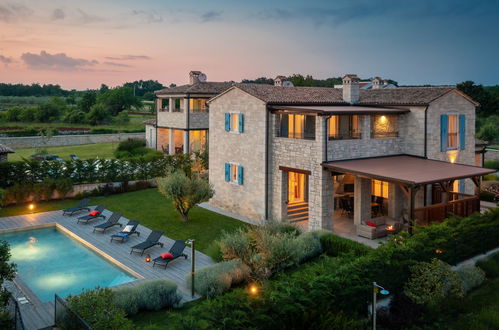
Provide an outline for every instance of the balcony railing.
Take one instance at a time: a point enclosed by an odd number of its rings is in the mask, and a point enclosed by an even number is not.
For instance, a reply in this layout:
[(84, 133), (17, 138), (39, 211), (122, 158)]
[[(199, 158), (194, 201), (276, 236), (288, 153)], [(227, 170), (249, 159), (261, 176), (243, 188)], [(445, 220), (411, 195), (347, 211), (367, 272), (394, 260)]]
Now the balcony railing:
[(361, 139), (362, 137), (361, 133), (359, 132), (345, 132), (347, 133), (343, 133), (329, 134), (329, 140), (338, 140), (357, 139)]
[(466, 195), (460, 194), (454, 198), (462, 198), (453, 200), (447, 203), (441, 203), (432, 205), (414, 210), (417, 225), (429, 225), (435, 222), (440, 222), (452, 215), (456, 215), (462, 217), (466, 217), (480, 210), (480, 202), (479, 197), (467, 195), (469, 197), (463, 197)]

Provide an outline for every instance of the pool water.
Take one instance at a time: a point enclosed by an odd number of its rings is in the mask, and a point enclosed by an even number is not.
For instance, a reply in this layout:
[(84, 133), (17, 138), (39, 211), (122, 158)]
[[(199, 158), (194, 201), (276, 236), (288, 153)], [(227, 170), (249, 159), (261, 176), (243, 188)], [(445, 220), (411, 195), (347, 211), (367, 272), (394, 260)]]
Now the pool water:
[(80, 293), (85, 289), (92, 289), (96, 287), (109, 287), (133, 281), (137, 279), (108, 261), (96, 253), (54, 227), (19, 231), (0, 234), (0, 240), (5, 240), (10, 244), (11, 254), (11, 261), (17, 264), (18, 277), (44, 302), (53, 300), (55, 292), (62, 298)]

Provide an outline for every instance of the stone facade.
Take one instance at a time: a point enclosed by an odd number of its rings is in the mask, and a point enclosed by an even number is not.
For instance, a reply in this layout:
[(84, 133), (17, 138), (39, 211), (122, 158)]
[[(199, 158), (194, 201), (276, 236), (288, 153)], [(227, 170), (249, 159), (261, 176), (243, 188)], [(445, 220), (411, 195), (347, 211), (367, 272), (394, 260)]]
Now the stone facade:
[(146, 123), (145, 128), (145, 134), (146, 144), (148, 148), (156, 149), (157, 144), (156, 141), (156, 129), (155, 125), (147, 125)]

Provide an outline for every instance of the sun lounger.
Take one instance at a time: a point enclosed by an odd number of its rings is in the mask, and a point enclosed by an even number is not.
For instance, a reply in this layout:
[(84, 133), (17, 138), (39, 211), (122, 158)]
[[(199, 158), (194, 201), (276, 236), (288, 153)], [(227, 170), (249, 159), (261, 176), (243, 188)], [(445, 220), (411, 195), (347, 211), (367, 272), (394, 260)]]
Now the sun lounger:
[(140, 232), (136, 230), (139, 224), (139, 222), (135, 220), (130, 220), (124, 228), (124, 229), (119, 232), (112, 235), (111, 236), (111, 242), (114, 240), (118, 240), (122, 242), (126, 242), (131, 235), (136, 234), (138, 235), (136, 236), (140, 236)]
[(101, 231), (104, 232), (111, 227), (119, 225), (121, 229), (122, 226), (123, 225), (118, 222), (122, 215), (120, 214), (122, 213), (113, 213), (108, 219), (106, 222), (95, 226), (93, 232), (97, 231)]
[(185, 242), (182, 240), (176, 240), (173, 246), (170, 248), (169, 253), (172, 256), (169, 258), (163, 258), (161, 255), (159, 256), (153, 260), (153, 267), (157, 264), (166, 268), (169, 263), (174, 260), (180, 257), (185, 257), (183, 258), (187, 259), (187, 255), (183, 253), (184, 250), (186, 246)]
[(90, 209), (87, 205), (89, 204), (90, 200), (91, 199), (82, 199), (77, 206), (63, 210), (63, 215), (70, 214), (68, 215), (73, 215), (74, 213), (79, 212), (85, 210), (90, 211)]
[(94, 216), (95, 215), (90, 215), (91, 211), (88, 215), (80, 217), (77, 219), (77, 223), (78, 223), (82, 222), (87, 223), (91, 221), (95, 220), (99, 218), (107, 218), (101, 213), (104, 211), (105, 207), (101, 205), (98, 205), (94, 210), (94, 211), (98, 211), (98, 214)]
[(142, 256), (146, 249), (148, 249), (156, 245), (161, 245), (159, 246), (163, 247), (163, 243), (160, 243), (159, 240), (164, 232), (158, 231), (152, 231), (151, 233), (145, 241), (132, 247), (130, 253), (131, 255), (133, 251), (134, 252), (140, 252)]

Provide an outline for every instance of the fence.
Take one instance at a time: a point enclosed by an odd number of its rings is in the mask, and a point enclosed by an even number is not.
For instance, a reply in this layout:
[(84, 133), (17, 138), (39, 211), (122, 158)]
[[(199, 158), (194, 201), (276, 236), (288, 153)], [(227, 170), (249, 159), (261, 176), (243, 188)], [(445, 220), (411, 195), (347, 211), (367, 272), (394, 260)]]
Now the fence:
[(82, 330), (92, 329), (78, 314), (71, 310), (64, 300), (56, 294), (55, 296), (54, 317), (54, 322), (57, 327), (61, 329)]
[(14, 322), (14, 329), (17, 330), (23, 330), (25, 329), (18, 303), (13, 296), (10, 296), (9, 299), (7, 307), (7, 311), (9, 315), (10, 315)]
[(418, 225), (428, 225), (434, 222), (441, 222), (452, 214), (463, 217), (467, 217), (480, 210), (480, 202), (479, 198), (475, 196), (453, 200), (447, 203), (440, 203), (421, 208), (415, 209), (415, 217)]

